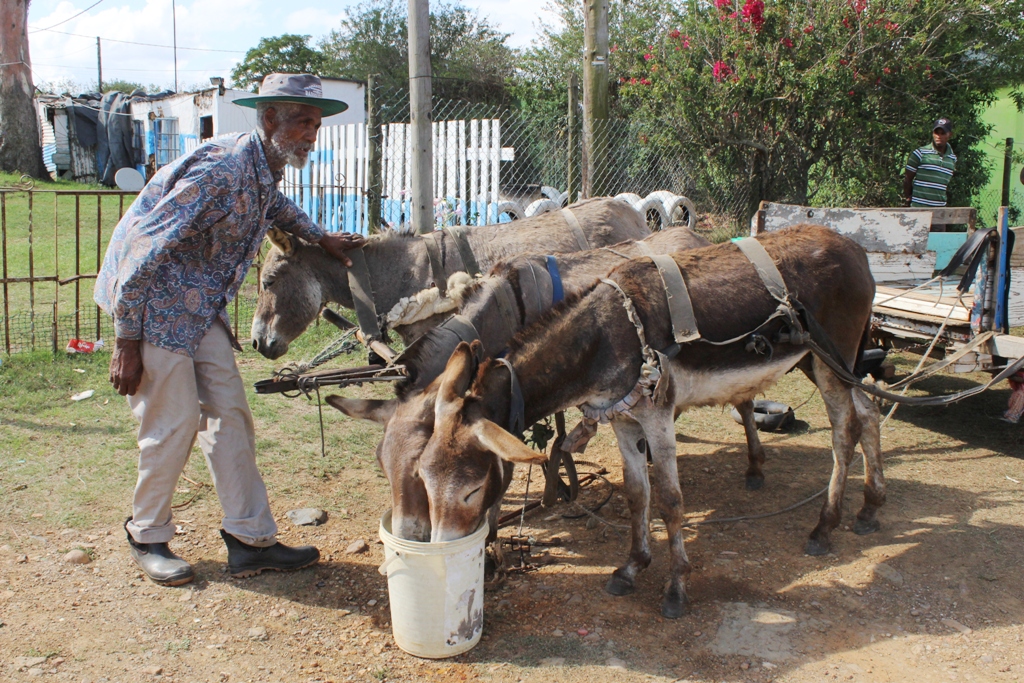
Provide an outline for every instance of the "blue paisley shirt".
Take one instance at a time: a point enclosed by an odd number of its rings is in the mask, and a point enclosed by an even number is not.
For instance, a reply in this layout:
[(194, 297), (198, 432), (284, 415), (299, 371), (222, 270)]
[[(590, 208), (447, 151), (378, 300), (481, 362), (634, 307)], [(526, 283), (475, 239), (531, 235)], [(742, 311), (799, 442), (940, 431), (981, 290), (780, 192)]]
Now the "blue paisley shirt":
[(113, 318), (117, 338), (140, 339), (174, 352), (192, 356), (217, 316), (228, 324), (226, 305), (237, 293), (259, 249), (267, 229), (272, 225), (315, 243), (325, 234), (298, 206), (279, 191), (256, 132), (214, 139), (159, 170), (138, 196), (114, 230), (94, 291), (95, 302)]

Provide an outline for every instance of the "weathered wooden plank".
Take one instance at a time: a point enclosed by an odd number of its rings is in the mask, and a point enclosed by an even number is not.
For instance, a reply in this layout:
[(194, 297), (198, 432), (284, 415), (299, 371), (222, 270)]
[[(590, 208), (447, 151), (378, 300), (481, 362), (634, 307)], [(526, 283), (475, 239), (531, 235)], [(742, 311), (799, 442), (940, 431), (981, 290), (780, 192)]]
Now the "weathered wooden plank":
[[(1024, 326), (1024, 267), (1012, 267), (1010, 273), (1010, 288), (1008, 306), (1008, 322), (1011, 327), (1015, 327)], [(1020, 234), (1018, 238), (1024, 238), (1024, 234)]]
[(989, 344), (989, 349), (993, 355), (997, 355), (1006, 358), (1015, 359), (1024, 356), (1024, 337), (1012, 335), (998, 334), (993, 337)]
[(803, 223), (823, 225), (849, 237), (870, 252), (893, 254), (922, 254), (926, 252), (928, 236), (931, 224), (931, 213), (927, 211), (919, 212), (910, 212), (897, 209), (876, 209), (864, 210), (840, 208), (818, 208), (763, 202), (760, 207), (764, 213), (764, 230), (772, 231)]
[[(931, 221), (932, 225), (964, 225), (971, 224), (976, 216), (976, 209), (972, 207), (904, 207), (895, 210), (906, 212), (916, 212), (931, 213), (932, 217)], [(883, 209), (892, 210), (885, 207), (878, 207)]]
[(916, 280), (925, 280), (931, 278), (935, 268), (936, 255), (933, 251), (922, 254), (882, 253), (872, 253), (868, 252), (869, 266), (876, 282), (880, 283)]
[(937, 301), (928, 301), (906, 297), (902, 297), (893, 299), (890, 293), (876, 291), (874, 302), (874, 309), (879, 312), (884, 312), (886, 309), (933, 317), (941, 321), (945, 319), (968, 322), (970, 315), (969, 310), (963, 306), (957, 305), (951, 305)]
[(1010, 229), (1014, 231), (1016, 237), (1013, 251), (1011, 255), (1010, 264), (1012, 268), (1024, 268), (1024, 227), (1015, 227)]

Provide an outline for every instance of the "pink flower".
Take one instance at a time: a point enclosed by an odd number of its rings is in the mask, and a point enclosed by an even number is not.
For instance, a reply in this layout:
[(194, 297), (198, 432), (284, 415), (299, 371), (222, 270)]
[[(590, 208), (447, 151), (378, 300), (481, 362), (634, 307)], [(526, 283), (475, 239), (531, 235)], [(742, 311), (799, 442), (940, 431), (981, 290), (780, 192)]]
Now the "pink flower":
[(848, 4), (859, 14), (863, 12), (866, 8), (867, 4), (867, 0), (848, 0)]
[(609, 51), (613, 53), (618, 51), (619, 47), (617, 44), (613, 44), (610, 48), (610, 50)]
[(891, 69), (888, 67), (884, 67), (883, 69), (883, 73), (885, 74), (889, 74), (891, 73)]
[(641, 85), (651, 85), (652, 83), (649, 79), (645, 78), (641, 78), (640, 81), (639, 81)]
[(643, 57), (645, 61), (650, 61), (653, 57), (654, 56), (650, 53), (644, 53)]
[(729, 6), (732, 4), (732, 0), (714, 0), (715, 8), (721, 9)]
[(888, 31), (893, 32), (898, 31), (900, 27), (899, 24), (891, 22), (886, 22), (885, 27)]
[(674, 30), (669, 33), (669, 37), (673, 39), (678, 39), (682, 33), (677, 29)]
[(813, 33), (814, 29), (814, 25), (810, 24), (804, 28), (803, 31), (805, 34), (809, 34)]
[(849, 96), (853, 96), (855, 95), (855, 91), (851, 90), (848, 93)]
[(788, 38), (782, 38), (780, 42), (781, 42), (781, 44), (788, 48), (793, 48), (794, 44), (792, 40), (791, 39), (787, 37)]
[(690, 46), (690, 38), (687, 36), (683, 36), (682, 41), (682, 47), (688, 49)]
[(713, 76), (717, 82), (721, 82), (726, 78), (732, 74), (732, 69), (724, 62), (719, 60), (714, 63), (713, 68)]
[(763, 0), (746, 0), (742, 10), (742, 14), (744, 21), (749, 21), (757, 33), (761, 31), (764, 23), (764, 4)]
[(734, 11), (728, 15), (729, 18), (734, 19), (738, 17), (738, 12)]

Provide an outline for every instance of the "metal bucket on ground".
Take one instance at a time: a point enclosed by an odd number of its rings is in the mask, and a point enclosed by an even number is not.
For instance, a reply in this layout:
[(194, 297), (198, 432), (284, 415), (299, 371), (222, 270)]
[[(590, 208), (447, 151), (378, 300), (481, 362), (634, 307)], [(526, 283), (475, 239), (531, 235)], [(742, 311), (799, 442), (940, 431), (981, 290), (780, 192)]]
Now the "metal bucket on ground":
[(390, 510), (380, 519), (379, 534), (385, 550), (385, 559), (378, 571), (387, 577), (393, 633), (397, 645), (406, 652), (415, 656), (434, 659), (450, 657), (468, 651), (480, 641), (483, 625), (484, 544), (488, 533), (486, 520), (474, 534), (453, 541), (436, 543), (411, 541), (399, 538), (391, 533), (392, 514)]

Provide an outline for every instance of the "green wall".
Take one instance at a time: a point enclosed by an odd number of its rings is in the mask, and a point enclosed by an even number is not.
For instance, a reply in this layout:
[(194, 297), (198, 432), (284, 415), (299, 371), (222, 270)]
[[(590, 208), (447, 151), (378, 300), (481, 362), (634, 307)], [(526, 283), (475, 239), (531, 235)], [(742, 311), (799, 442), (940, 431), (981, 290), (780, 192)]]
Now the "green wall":
[[(996, 212), (1000, 204), (1002, 176), (1004, 161), (1005, 140), (1009, 137), (1014, 139), (1014, 148), (1018, 155), (1024, 152), (1024, 112), (1020, 112), (1009, 95), (1010, 89), (999, 92), (997, 101), (982, 115), (982, 120), (993, 126), (991, 133), (984, 141), (981, 146), (987, 155), (992, 169), (989, 183), (980, 193), (974, 203), (979, 210), (981, 221), (988, 225), (994, 225)], [(1018, 225), (1024, 224), (1024, 186), (1020, 181), (1021, 164), (1015, 163), (1011, 171), (1011, 204), (1020, 210), (1021, 214), (1011, 223)], [(955, 148), (955, 137), (953, 143)]]

